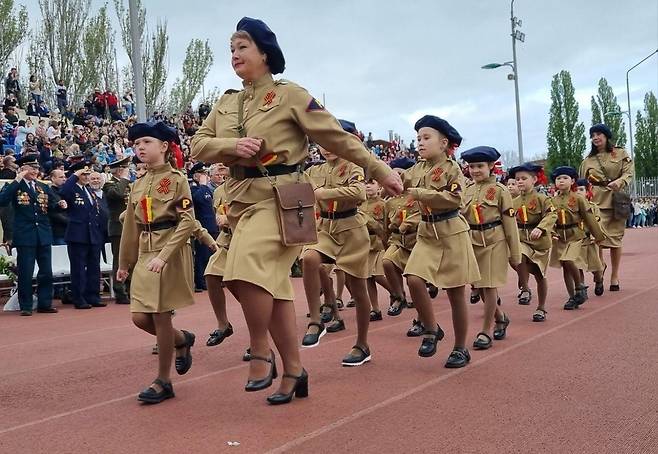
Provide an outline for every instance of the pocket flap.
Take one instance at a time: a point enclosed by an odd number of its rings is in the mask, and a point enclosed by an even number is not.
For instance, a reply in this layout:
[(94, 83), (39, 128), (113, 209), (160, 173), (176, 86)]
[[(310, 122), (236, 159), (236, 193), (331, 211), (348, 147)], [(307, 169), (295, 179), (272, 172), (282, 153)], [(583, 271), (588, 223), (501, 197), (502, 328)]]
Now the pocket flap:
[(285, 210), (296, 209), (300, 207), (305, 208), (314, 207), (316, 202), (312, 185), (308, 183), (293, 183), (295, 184), (276, 185), (274, 189), (280, 204), (281, 208)]

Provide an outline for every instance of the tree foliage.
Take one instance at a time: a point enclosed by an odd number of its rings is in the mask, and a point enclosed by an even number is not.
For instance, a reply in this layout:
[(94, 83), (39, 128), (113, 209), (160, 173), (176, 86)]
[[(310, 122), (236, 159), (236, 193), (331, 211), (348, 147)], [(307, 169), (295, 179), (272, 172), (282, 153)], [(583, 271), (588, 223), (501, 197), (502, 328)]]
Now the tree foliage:
[(625, 146), (627, 137), (625, 130), (625, 124), (622, 114), (609, 114), (613, 112), (621, 112), (621, 108), (617, 101), (612, 88), (604, 77), (599, 80), (598, 91), (596, 97), (592, 96), (591, 100), (592, 116), (592, 125), (604, 123), (611, 129), (616, 144), (621, 147)]
[(11, 54), (28, 36), (28, 14), (25, 6), (20, 6), (15, 12), (14, 7), (14, 0), (0, 0), (0, 72), (4, 75), (8, 59)]
[(636, 174), (640, 177), (658, 177), (658, 102), (654, 93), (650, 92), (645, 95), (644, 104), (644, 113), (638, 111), (636, 119), (635, 146), (634, 153)]
[(169, 96), (169, 113), (180, 113), (189, 105), (190, 105), (199, 92), (208, 73), (213, 63), (213, 54), (207, 41), (204, 42), (198, 39), (192, 39), (187, 48), (182, 70), (182, 77), (176, 79)]
[(114, 62), (114, 35), (108, 15), (107, 5), (101, 7), (96, 15), (89, 19), (82, 37), (81, 48), (82, 58), (80, 62), (76, 83), (77, 90), (82, 93), (87, 93), (96, 87), (102, 90), (114, 88), (116, 90), (120, 89), (116, 85), (116, 72)]
[(551, 97), (552, 103), (550, 108), (549, 123), (547, 138), (547, 163), (548, 171), (555, 167), (562, 165), (568, 165), (578, 168), (582, 160), (583, 154), (586, 147), (585, 128), (584, 123), (579, 121), (579, 108), (569, 71), (564, 70), (554, 75), (551, 86)]

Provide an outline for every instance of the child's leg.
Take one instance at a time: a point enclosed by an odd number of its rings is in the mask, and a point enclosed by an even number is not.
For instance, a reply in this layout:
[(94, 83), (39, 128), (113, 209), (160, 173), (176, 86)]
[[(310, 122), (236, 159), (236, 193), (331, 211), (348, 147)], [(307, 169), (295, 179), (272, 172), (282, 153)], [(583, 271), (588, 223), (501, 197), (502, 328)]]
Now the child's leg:
[(319, 274), (322, 291), (323, 291), (324, 305), (331, 308), (332, 315), (335, 320), (340, 320), (340, 318), (336, 304), (336, 298), (333, 287), (333, 283), (328, 271), (326, 267), (320, 265), (319, 270)]
[(343, 301), (343, 296), (345, 284), (345, 273), (341, 270), (336, 269), (334, 272), (336, 276), (336, 291), (335, 293), (337, 298)]
[(535, 279), (537, 286), (537, 290), (538, 304), (537, 309), (545, 310), (545, 305), (547, 297), (548, 288), (547, 279), (543, 277), (540, 269), (535, 264), (531, 264), (530, 271), (533, 275)]
[(226, 299), (223, 286), (222, 285), (222, 276), (206, 275), (206, 282), (208, 289), (208, 294), (217, 322), (218, 329), (223, 330), (227, 328), (229, 323), (226, 310)]
[[(304, 255), (303, 260), (303, 282), (310, 315), (311, 323), (321, 324), (320, 304), (320, 288), (321, 284), (319, 271), (321, 266), (321, 257), (320, 253), (314, 250), (307, 250)], [(317, 326), (312, 326), (308, 329), (314, 333), (318, 332)]]
[[(404, 297), (403, 280), (400, 270), (396, 267), (394, 263), (388, 260), (384, 260), (383, 262), (386, 278), (389, 284), (391, 297), (395, 298), (396, 300), (391, 302), (391, 306), (397, 308), (400, 304)], [(413, 293), (411, 298), (414, 298)], [(425, 288), (425, 293), (427, 292)]]
[(575, 289), (575, 284), (573, 279), (572, 272), (566, 264), (567, 262), (561, 262), (563, 273), (563, 277), (566, 289), (570, 298), (574, 297)]
[[(455, 337), (454, 348), (465, 348), (466, 344), (466, 339), (468, 328), (468, 312), (465, 297), (465, 286), (451, 288), (446, 290), (451, 306), (453, 326)], [(495, 305), (496, 298), (493, 299)]]
[(367, 281), (367, 285), (368, 291), (371, 307), (371, 311), (381, 312), (378, 302), (378, 294), (376, 278), (371, 276)]
[[(482, 332), (486, 333), (491, 336), (493, 331), (494, 320), (497, 310), (497, 288), (481, 288), (479, 290), (484, 302), (484, 315)], [(497, 319), (502, 320), (503, 315), (501, 310), (501, 316)]]
[[(375, 280), (377, 284), (378, 284), (383, 288), (390, 294), (392, 293), (390, 285), (386, 276), (380, 276), (382, 275), (378, 276), (375, 276)], [(404, 295), (404, 290), (402, 292)]]
[(135, 326), (148, 333), (155, 336), (156, 335), (155, 326), (153, 320), (152, 314), (148, 313), (132, 313), (132, 320)]
[(435, 331), (437, 324), (435, 315), (432, 309), (432, 304), (428, 294), (424, 280), (418, 276), (408, 275), (407, 278), (407, 284), (410, 291), (410, 295), (414, 302), (414, 306), (418, 313), (421, 322), (427, 330)]
[(530, 271), (529, 270), (530, 265), (529, 260), (526, 256), (522, 256), (522, 262), (517, 266), (518, 280), (518, 285), (521, 290), (529, 290), (528, 284)]
[(370, 302), (367, 289), (366, 280), (367, 279), (357, 278), (346, 274), (346, 282), (351, 290), (351, 294), (356, 303), (357, 336), (357, 340), (356, 344), (362, 347), (368, 347), (368, 330), (370, 319)]
[(158, 372), (158, 378), (165, 382), (170, 382), (172, 361), (173, 361), (174, 345), (181, 345), (185, 343), (185, 337), (182, 332), (175, 330), (172, 325), (171, 314), (170, 312), (153, 314), (153, 321), (155, 328), (159, 350), (158, 359), (159, 363)]

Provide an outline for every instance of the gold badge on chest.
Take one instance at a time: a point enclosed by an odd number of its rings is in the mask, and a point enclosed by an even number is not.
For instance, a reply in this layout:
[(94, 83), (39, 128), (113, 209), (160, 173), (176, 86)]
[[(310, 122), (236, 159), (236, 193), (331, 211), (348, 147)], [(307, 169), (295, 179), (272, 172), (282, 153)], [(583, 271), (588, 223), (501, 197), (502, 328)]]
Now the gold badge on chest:
[(18, 205), (22, 205), (25, 206), (30, 204), (30, 197), (28, 193), (23, 191), (18, 191), (17, 194), (17, 201)]
[(40, 186), (37, 186), (36, 189), (38, 194), (37, 195), (37, 201), (43, 213), (47, 213), (48, 209), (48, 196)]

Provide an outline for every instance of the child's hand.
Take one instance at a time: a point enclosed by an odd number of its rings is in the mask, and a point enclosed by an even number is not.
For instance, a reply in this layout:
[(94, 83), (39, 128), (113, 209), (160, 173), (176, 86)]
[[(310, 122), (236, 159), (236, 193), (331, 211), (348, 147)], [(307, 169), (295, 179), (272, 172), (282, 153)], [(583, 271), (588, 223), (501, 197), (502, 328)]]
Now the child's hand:
[(534, 228), (531, 232), (530, 235), (530, 239), (535, 240), (539, 239), (542, 236), (543, 232), (542, 230), (538, 228)]

